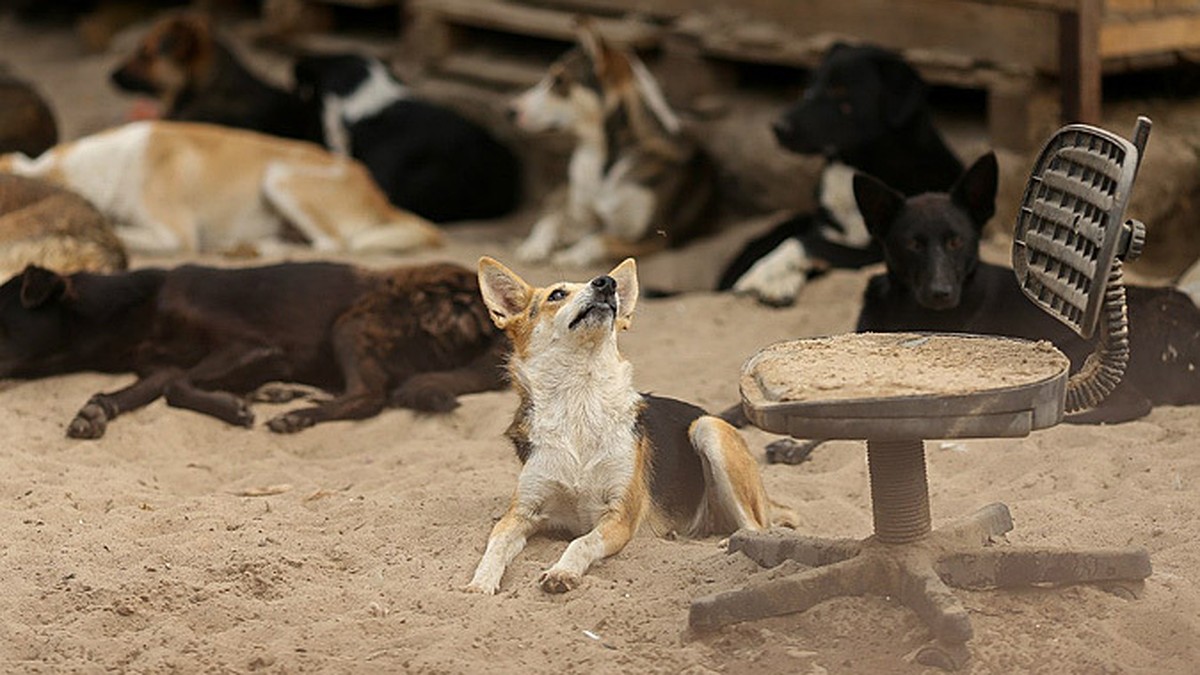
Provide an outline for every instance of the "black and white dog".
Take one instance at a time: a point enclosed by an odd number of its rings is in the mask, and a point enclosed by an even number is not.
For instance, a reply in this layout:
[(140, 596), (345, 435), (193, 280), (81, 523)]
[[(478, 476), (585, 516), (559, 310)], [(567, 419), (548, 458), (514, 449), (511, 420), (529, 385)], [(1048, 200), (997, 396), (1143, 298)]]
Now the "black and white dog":
[(801, 154), (822, 154), (829, 160), (818, 183), (819, 211), (794, 216), (763, 235), (749, 242), (723, 272), (717, 288), (752, 294), (766, 304), (790, 305), (808, 277), (829, 267), (859, 267), (882, 260), (879, 247), (872, 240), (855, 203), (852, 184), (855, 170), (871, 174), (907, 196), (950, 188), (964, 167), (935, 129), (926, 99), (926, 85), (914, 69), (895, 53), (874, 47), (834, 44), (814, 71), (802, 99), (774, 123), (774, 133), (782, 147)]
[(515, 155), (483, 128), (448, 108), (416, 98), (379, 59), (352, 54), (305, 56), (293, 65), (298, 96), (319, 108), (325, 145), (334, 151), (354, 157), (365, 165), (393, 203), (435, 222), (494, 218), (508, 213), (518, 204), (521, 193), (521, 166)]

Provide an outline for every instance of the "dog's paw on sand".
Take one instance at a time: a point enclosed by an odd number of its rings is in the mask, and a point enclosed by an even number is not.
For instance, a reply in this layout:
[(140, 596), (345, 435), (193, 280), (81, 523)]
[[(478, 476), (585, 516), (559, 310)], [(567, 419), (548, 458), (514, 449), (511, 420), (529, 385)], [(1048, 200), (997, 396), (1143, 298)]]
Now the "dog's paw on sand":
[(470, 583), (460, 589), (466, 593), (486, 595), (494, 595), (497, 591), (499, 587), (493, 586), (489, 587), (482, 584)]
[(581, 577), (573, 573), (562, 570), (552, 569), (543, 572), (539, 579), (539, 584), (543, 591), (550, 593), (562, 593), (576, 588), (581, 583)]
[(107, 411), (97, 402), (88, 402), (76, 415), (67, 428), (67, 437), (79, 439), (96, 439), (104, 435), (109, 417)]
[(303, 410), (299, 410), (282, 414), (268, 421), (267, 425), (270, 430), (277, 433), (295, 433), (314, 425), (315, 421), (312, 415), (308, 414)]

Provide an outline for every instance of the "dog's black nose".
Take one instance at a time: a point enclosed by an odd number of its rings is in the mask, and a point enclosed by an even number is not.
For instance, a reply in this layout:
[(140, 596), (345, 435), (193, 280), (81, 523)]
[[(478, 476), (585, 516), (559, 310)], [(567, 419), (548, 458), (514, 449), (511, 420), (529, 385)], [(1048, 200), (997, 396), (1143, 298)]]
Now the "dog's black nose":
[(785, 119), (780, 118), (774, 121), (771, 125), (772, 130), (777, 139), (783, 138), (787, 136), (791, 133), (791, 124)]
[(594, 278), (591, 282), (591, 286), (598, 292), (606, 294), (611, 294), (615, 292), (616, 286), (616, 281), (610, 276), (605, 275)]
[(505, 107), (505, 115), (508, 122), (513, 123), (516, 121), (517, 115), (517, 111), (515, 107), (511, 105)]

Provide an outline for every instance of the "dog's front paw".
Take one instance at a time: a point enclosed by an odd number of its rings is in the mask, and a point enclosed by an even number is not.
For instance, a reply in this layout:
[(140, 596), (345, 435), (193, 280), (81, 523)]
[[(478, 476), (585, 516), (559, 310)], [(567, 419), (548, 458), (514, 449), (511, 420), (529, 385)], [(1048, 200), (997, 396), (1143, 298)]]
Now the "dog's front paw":
[(461, 589), (467, 593), (486, 595), (494, 595), (498, 589), (497, 585), (486, 584), (473, 581)]
[(438, 413), (446, 413), (452, 411), (460, 405), (454, 393), (441, 386), (431, 383), (424, 383), (411, 381), (394, 390), (389, 400), (392, 406), (425, 412)]
[(559, 252), (552, 257), (553, 264), (563, 267), (585, 267), (602, 261), (605, 256), (605, 246), (603, 240), (599, 237), (586, 237), (567, 249)]
[(246, 401), (239, 401), (234, 408), (230, 421), (231, 424), (247, 428), (251, 428), (255, 420), (255, 416)]
[(106, 411), (99, 403), (89, 402), (81, 409), (70, 423), (67, 429), (67, 437), (79, 439), (93, 439), (102, 437), (105, 433), (108, 420), (108, 415)]
[(553, 248), (553, 242), (530, 236), (516, 248), (515, 253), (518, 260), (528, 263), (536, 263), (546, 261), (551, 255)]
[(277, 433), (296, 433), (315, 424), (313, 417), (302, 410), (282, 414), (268, 421), (267, 425), (270, 430)]
[(581, 582), (581, 576), (565, 570), (553, 568), (542, 573), (539, 579), (539, 584), (543, 591), (550, 593), (564, 593), (577, 587)]
[(796, 239), (789, 239), (759, 260), (735, 282), (733, 289), (736, 293), (751, 294), (761, 302), (771, 306), (787, 306), (793, 303), (807, 279), (809, 262), (803, 246)]

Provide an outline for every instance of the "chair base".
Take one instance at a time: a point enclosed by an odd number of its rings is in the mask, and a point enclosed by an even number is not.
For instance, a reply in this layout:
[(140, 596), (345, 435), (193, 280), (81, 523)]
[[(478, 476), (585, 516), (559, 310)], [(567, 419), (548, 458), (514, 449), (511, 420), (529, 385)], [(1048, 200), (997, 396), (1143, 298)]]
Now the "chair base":
[(1151, 575), (1150, 555), (1143, 549), (1088, 551), (1068, 551), (1024, 547), (992, 546), (992, 538), (1010, 531), (1013, 526), (1007, 505), (997, 503), (984, 507), (968, 518), (933, 531), (911, 543), (885, 544), (872, 537), (861, 541), (797, 536), (777, 530), (769, 532), (737, 532), (731, 537), (728, 552), (740, 551), (766, 568), (790, 559), (814, 568), (747, 588), (701, 597), (693, 602), (688, 619), (692, 630), (712, 630), (732, 623), (800, 612), (834, 597), (873, 594), (897, 597), (930, 627), (936, 642), (917, 653), (919, 663), (950, 669), (962, 668), (969, 656), (964, 644), (974, 636), (968, 613), (950, 588), (1012, 588), (1044, 583), (1059, 584), (1112, 581), (1139, 581)]

